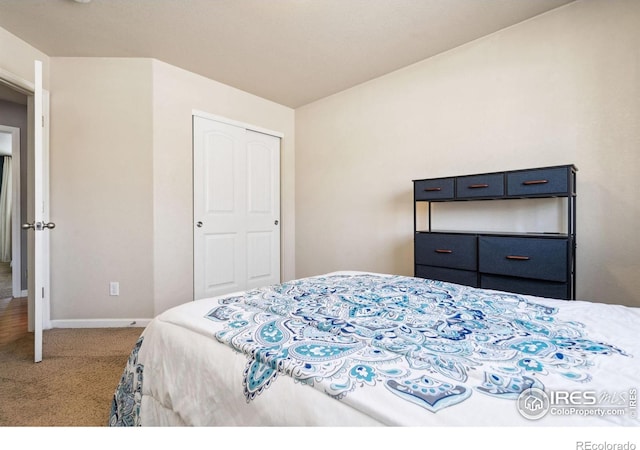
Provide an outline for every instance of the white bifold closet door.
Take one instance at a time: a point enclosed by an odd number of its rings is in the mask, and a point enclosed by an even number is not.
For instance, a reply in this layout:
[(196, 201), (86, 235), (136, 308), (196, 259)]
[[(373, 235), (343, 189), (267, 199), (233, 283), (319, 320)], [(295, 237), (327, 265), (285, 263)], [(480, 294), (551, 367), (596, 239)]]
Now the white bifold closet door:
[(197, 116), (193, 116), (194, 210), (194, 299), (201, 299), (280, 282), (280, 138), (240, 126)]

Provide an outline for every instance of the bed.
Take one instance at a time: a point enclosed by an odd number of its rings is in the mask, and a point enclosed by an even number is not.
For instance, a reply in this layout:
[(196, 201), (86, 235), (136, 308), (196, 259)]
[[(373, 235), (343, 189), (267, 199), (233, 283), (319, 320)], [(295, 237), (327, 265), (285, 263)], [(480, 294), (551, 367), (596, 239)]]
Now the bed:
[(640, 344), (635, 334), (640, 328), (640, 308), (581, 301), (556, 300), (481, 289), (432, 280), (366, 272), (336, 272), (188, 303), (159, 314), (143, 331), (131, 353), (113, 397), (109, 426), (600, 426), (638, 426), (636, 398), (640, 377)]

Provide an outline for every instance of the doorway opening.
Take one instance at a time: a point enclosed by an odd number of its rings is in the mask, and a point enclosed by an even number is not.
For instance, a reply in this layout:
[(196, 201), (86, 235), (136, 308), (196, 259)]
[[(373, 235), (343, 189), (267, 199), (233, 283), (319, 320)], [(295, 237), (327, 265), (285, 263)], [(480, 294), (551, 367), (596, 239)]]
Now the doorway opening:
[(29, 97), (26, 93), (13, 88), (12, 83), (7, 83), (4, 79), (7, 73), (0, 73), (0, 129), (0, 344), (10, 342), (31, 333), (28, 297), (28, 262), (27, 234), (20, 226), (27, 221), (27, 203), (28, 169), (27, 160), (30, 122), (28, 117), (29, 111)]
[(21, 225), (22, 221), (21, 212), (24, 208), (20, 201), (26, 198), (21, 186), (21, 128), (4, 124), (7, 122), (26, 125), (27, 119), (26, 105), (21, 108), (19, 104), (7, 105), (0, 99), (0, 299), (26, 297), (26, 242), (23, 243)]

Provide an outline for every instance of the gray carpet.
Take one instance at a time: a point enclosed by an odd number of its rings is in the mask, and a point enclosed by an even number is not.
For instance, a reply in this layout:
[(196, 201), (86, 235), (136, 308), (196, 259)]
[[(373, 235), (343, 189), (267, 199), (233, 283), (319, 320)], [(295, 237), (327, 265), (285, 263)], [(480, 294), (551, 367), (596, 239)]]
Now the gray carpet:
[(102, 328), (98, 329), (59, 329), (45, 330), (43, 337), (43, 362), (33, 363), (33, 334), (0, 347), (0, 426), (36, 426), (40, 427), (61, 426), (81, 426), (98, 427), (107, 425), (111, 406), (111, 400), (124, 369), (130, 353), (143, 328)]

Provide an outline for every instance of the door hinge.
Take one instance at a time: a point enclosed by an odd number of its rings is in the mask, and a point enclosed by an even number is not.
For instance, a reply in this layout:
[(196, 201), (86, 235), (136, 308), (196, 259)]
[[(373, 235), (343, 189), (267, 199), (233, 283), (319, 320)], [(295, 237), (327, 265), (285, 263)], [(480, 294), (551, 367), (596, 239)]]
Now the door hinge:
[(42, 296), (43, 300), (45, 296), (45, 289), (46, 288), (42, 287)]
[(43, 114), (42, 119), (42, 126), (44, 129), (45, 125), (45, 118)]

